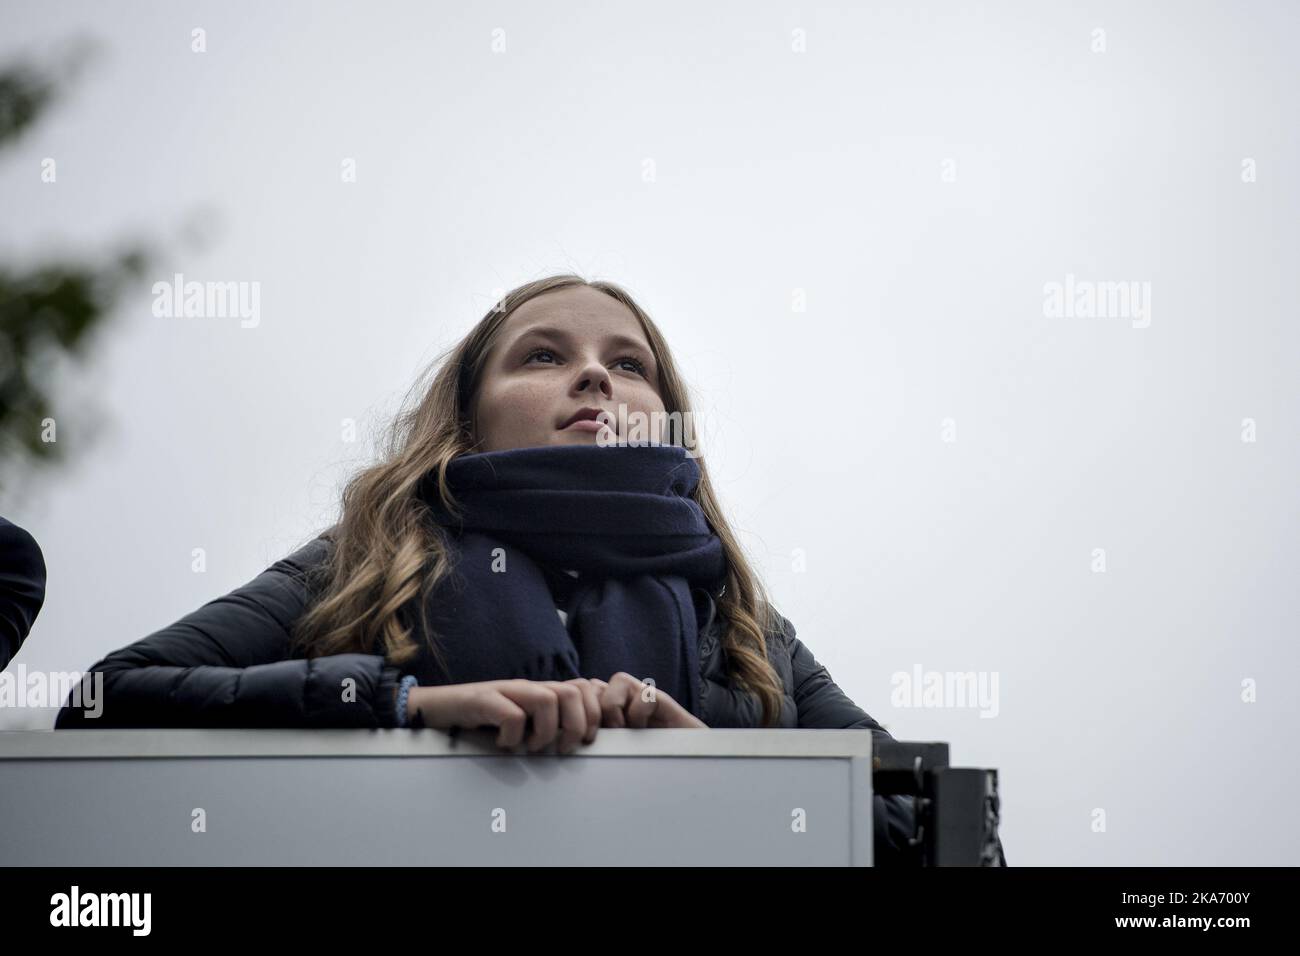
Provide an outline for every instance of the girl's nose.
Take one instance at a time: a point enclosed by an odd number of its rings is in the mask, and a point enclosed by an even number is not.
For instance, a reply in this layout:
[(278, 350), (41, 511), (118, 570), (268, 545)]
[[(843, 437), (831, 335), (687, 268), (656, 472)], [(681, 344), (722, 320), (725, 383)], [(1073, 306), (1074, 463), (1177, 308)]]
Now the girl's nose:
[(575, 391), (581, 393), (598, 390), (607, 397), (612, 397), (612, 382), (608, 372), (603, 366), (593, 365), (582, 370), (577, 379)]

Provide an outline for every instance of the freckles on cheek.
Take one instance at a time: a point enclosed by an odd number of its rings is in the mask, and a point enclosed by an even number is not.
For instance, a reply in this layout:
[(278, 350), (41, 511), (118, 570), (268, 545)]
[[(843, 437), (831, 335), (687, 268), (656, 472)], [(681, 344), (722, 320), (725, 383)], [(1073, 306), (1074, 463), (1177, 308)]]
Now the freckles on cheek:
[(496, 421), (520, 424), (526, 424), (549, 415), (552, 410), (544, 388), (532, 383), (520, 382), (504, 386), (494, 396), (493, 416)]

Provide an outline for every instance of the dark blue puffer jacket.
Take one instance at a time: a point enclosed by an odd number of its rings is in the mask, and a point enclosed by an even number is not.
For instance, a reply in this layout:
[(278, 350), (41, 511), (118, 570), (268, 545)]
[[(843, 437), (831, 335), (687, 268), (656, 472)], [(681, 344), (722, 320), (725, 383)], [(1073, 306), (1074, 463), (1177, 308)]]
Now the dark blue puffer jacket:
[(6, 667), (24, 643), (44, 602), (46, 581), (46, 568), (40, 547), (30, 533), (0, 516), (0, 671)]
[[(402, 672), (380, 655), (350, 653), (305, 659), (290, 650), (291, 627), (309, 604), (308, 572), (327, 558), (331, 542), (319, 537), (237, 589), (210, 602), (171, 625), (108, 655), (90, 670), (104, 673), (103, 715), (91, 721), (75, 708), (64, 706), (57, 718), (55, 728), (164, 727), (397, 727), (394, 696)], [(849, 699), (801, 641), (788, 620), (778, 614), (782, 629), (768, 637), (768, 655), (786, 690), (778, 726), (792, 728), (861, 728), (889, 738), (889, 733)], [(707, 589), (694, 589), (700, 622), (701, 719), (712, 728), (759, 727), (761, 714), (757, 697), (737, 689), (727, 680), (721, 634), (723, 622)], [(910, 796), (874, 796), (874, 847), (877, 866), (900, 862), (915, 824)], [(346, 677), (355, 680), (356, 702), (343, 703), (337, 689)]]

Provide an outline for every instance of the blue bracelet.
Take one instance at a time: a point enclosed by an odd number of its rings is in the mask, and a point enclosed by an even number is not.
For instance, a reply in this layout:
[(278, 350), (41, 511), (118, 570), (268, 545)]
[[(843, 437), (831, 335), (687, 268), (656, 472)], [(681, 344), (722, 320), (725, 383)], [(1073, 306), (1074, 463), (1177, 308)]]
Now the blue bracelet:
[(397, 696), (397, 716), (398, 726), (408, 726), (407, 713), (407, 703), (410, 691), (413, 686), (418, 686), (418, 679), (413, 675), (407, 675), (401, 679)]

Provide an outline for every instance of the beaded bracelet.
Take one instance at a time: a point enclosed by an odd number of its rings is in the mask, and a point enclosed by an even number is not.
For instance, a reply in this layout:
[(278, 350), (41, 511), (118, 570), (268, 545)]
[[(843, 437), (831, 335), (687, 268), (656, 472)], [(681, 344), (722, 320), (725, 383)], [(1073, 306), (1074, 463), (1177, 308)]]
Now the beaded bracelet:
[(397, 714), (398, 726), (408, 726), (407, 711), (407, 704), (411, 688), (418, 685), (418, 679), (413, 675), (406, 675), (401, 679), (397, 696)]

